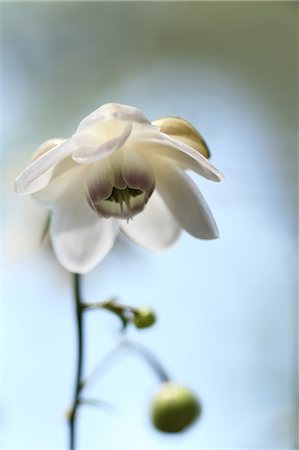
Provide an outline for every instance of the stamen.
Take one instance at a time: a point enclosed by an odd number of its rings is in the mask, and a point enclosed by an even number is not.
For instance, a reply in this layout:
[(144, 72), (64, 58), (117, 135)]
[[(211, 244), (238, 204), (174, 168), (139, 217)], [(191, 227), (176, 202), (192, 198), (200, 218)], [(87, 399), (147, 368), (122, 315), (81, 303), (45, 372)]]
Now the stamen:
[(123, 215), (123, 192), (121, 190), (117, 190), (116, 194), (118, 203), (119, 203), (121, 212)]
[[(137, 213), (141, 212), (150, 197), (151, 193), (141, 191), (141, 190), (128, 187), (122, 189), (113, 187), (111, 194), (107, 199), (91, 204), (92, 208), (105, 217), (116, 217), (120, 218), (125, 219), (129, 222)], [(110, 204), (113, 203), (114, 205)]]
[(130, 195), (127, 191), (123, 191), (123, 194), (124, 200), (128, 210), (130, 210)]

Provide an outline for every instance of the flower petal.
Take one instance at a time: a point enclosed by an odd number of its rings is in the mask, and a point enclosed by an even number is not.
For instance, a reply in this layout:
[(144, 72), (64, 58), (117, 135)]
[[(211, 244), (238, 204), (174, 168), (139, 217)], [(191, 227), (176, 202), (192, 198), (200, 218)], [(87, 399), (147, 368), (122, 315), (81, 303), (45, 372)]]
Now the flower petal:
[(32, 162), (18, 177), (15, 182), (15, 191), (19, 194), (29, 194), (37, 191), (45, 187), (50, 182), (55, 166), (61, 161), (71, 154), (73, 150), (73, 145), (70, 140), (67, 140), (57, 145)]
[(153, 189), (154, 183), (154, 175), (153, 170), (151, 166), (147, 160), (139, 153), (133, 150), (125, 148), (122, 152), (122, 176), (128, 187), (136, 189), (140, 189), (142, 191), (149, 191)]
[(84, 191), (81, 185), (76, 188), (70, 189), (64, 194), (59, 203), (56, 204), (51, 216), (50, 232), (54, 251), (60, 263), (69, 271), (75, 273), (86, 273), (95, 267), (108, 253), (114, 244), (117, 233), (117, 223), (111, 219), (107, 219), (99, 218), (89, 205), (85, 197)]
[[(44, 207), (51, 208), (58, 201), (63, 194), (66, 189), (73, 183), (74, 179), (82, 179), (86, 170), (87, 169), (83, 166), (75, 164), (71, 158), (66, 158), (68, 159), (64, 160), (56, 166), (52, 174), (51, 179), (46, 187), (32, 194), (36, 201), (43, 205)], [(68, 169), (63, 170), (63, 169), (68, 164)]]
[(46, 153), (53, 148), (62, 143), (65, 142), (66, 139), (58, 138), (52, 138), (54, 139), (50, 139), (43, 142), (33, 154), (31, 158), (31, 162), (37, 159), (41, 156)]
[(78, 127), (77, 132), (82, 130), (88, 127), (98, 121), (110, 119), (118, 119), (124, 121), (143, 123), (150, 123), (140, 110), (134, 107), (116, 103), (108, 103), (103, 105), (99, 108), (94, 111), (87, 116), (80, 122)]
[(155, 167), (156, 179), (156, 187), (159, 193), (174, 216), (184, 229), (189, 233), (195, 237), (203, 239), (213, 239), (218, 237), (218, 230), (214, 219), (211, 212), (202, 195), (193, 181), (179, 168), (173, 164), (160, 164)]
[(135, 144), (134, 148), (147, 155), (150, 159), (159, 157), (168, 158), (181, 165), (182, 169), (190, 169), (210, 180), (215, 181), (223, 181), (223, 176), (220, 171), (213, 166), (200, 152), (182, 142), (160, 133), (163, 139), (148, 139)]
[(109, 157), (103, 160), (90, 166), (90, 168), (88, 169), (86, 182), (88, 191), (88, 195), (92, 205), (97, 202), (108, 198), (111, 194), (113, 189), (114, 183), (114, 174), (112, 168)]
[(132, 221), (120, 221), (120, 228), (128, 237), (138, 244), (150, 250), (160, 250), (169, 246), (178, 238), (180, 231), (180, 226), (158, 193), (155, 190), (142, 212), (133, 217)]
[[(108, 156), (124, 145), (124, 144), (130, 135), (132, 128), (132, 123), (122, 123), (120, 128), (119, 126), (119, 122), (115, 121), (103, 122), (100, 128), (103, 130), (100, 130), (98, 135), (86, 133), (83, 133), (73, 136), (73, 141), (80, 147), (73, 152), (73, 159), (80, 164), (89, 163), (102, 159)], [(104, 128), (106, 128), (106, 135), (114, 136), (111, 138), (105, 138)], [(109, 125), (109, 131), (107, 132), (108, 123)], [(117, 130), (119, 134), (115, 136)], [(80, 146), (80, 140), (82, 143)]]

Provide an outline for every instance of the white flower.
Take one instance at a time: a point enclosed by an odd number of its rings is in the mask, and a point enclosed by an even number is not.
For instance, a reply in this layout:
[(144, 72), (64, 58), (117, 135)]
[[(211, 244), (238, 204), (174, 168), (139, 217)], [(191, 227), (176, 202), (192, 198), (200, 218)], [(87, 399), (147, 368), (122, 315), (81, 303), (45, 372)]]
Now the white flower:
[(190, 169), (210, 180), (221, 181), (223, 175), (200, 153), (208, 151), (196, 130), (187, 122), (177, 118), (169, 118), (152, 123), (136, 108), (118, 104), (105, 104), (82, 120), (74, 134), (67, 140), (51, 140), (44, 143), (33, 156), (32, 162), (19, 176), (15, 183), (16, 192), (22, 194), (33, 194), (38, 201), (51, 210), (50, 234), (54, 250), (60, 263), (70, 272), (85, 273), (97, 265), (111, 249), (120, 230), (137, 243), (148, 249), (157, 250), (167, 247), (176, 240), (181, 228), (197, 238), (212, 239), (218, 236), (217, 227), (209, 209), (197, 187), (184, 171)]

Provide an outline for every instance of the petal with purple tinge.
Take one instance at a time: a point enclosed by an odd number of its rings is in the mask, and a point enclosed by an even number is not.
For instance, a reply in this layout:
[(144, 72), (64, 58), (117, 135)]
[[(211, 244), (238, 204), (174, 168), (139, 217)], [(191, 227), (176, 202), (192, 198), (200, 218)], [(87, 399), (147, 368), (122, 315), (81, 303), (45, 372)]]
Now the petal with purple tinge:
[(100, 201), (108, 198), (111, 194), (113, 189), (114, 183), (114, 173), (109, 158), (105, 158), (105, 159), (90, 166), (87, 173), (86, 182), (88, 194), (89, 199), (93, 205)]
[(151, 166), (147, 160), (140, 154), (132, 150), (125, 148), (123, 152), (122, 165), (122, 172), (123, 178), (129, 187), (143, 191), (148, 191), (153, 189), (154, 183), (154, 174)]

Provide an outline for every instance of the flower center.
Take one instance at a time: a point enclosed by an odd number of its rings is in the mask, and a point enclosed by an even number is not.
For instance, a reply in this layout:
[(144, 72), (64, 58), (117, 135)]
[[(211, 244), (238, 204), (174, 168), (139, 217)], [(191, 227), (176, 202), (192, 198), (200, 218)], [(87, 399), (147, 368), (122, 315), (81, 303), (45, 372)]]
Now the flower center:
[(154, 185), (149, 191), (143, 191), (139, 189), (128, 187), (121, 189), (114, 186), (110, 195), (108, 198), (98, 201), (92, 201), (90, 196), (88, 200), (92, 208), (106, 218), (113, 217), (130, 220), (137, 214), (143, 210), (151, 195), (154, 189)]
[(128, 213), (131, 209), (131, 199), (139, 196), (143, 194), (141, 190), (128, 187), (124, 189), (119, 189), (115, 187), (114, 186), (111, 195), (105, 200), (108, 201), (115, 202), (119, 204), (120, 209), (121, 213), (123, 213), (126, 206)]
[(90, 168), (87, 179), (87, 199), (91, 207), (102, 217), (107, 218), (111, 217), (129, 220), (142, 211), (145, 207), (155, 188), (155, 178), (152, 168), (146, 159), (133, 150), (129, 150), (115, 153), (115, 155), (105, 158)]

